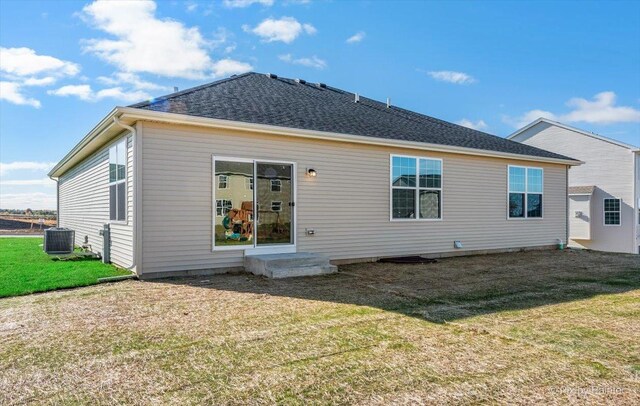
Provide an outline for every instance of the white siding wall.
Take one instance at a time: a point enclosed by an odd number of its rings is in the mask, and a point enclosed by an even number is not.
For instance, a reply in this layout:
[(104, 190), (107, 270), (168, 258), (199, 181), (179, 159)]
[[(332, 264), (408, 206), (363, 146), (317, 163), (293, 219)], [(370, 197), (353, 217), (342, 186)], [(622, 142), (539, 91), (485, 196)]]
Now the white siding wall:
[[(86, 235), (93, 251), (101, 254), (103, 250), (102, 237), (99, 233), (105, 223), (109, 223), (109, 161), (108, 151), (110, 143), (61, 176), (59, 180), (59, 192), (60, 206), (59, 221), (61, 227), (67, 227), (75, 230), (76, 245), (82, 245)], [(132, 138), (127, 136), (127, 223), (111, 223), (111, 259), (114, 264), (124, 267), (132, 266), (133, 254), (133, 155)]]
[[(590, 225), (593, 215), (591, 211), (591, 196), (583, 195), (569, 196), (569, 215), (570, 235), (571, 239), (580, 240), (589, 240), (591, 237), (590, 233), (591, 229)], [(579, 217), (574, 216), (576, 211), (583, 212)]]
[[(333, 259), (346, 259), (453, 251), (453, 240), (462, 240), (465, 250), (481, 250), (553, 245), (558, 238), (566, 239), (566, 165), (528, 163), (544, 168), (544, 219), (530, 220), (507, 220), (507, 164), (528, 164), (519, 161), (400, 149), (214, 130), (185, 126), (173, 126), (144, 122), (143, 127), (142, 180), (142, 261), (143, 273), (242, 266), (242, 251), (212, 252), (212, 155), (291, 161), (297, 162), (298, 193), (296, 202), (298, 251), (325, 253)], [(389, 222), (389, 161), (391, 153), (437, 157), (443, 159), (443, 221), (423, 222)], [(305, 177), (305, 170), (311, 166), (319, 172), (316, 178)], [(305, 236), (305, 228), (315, 229), (316, 236)]]
[[(607, 251), (637, 253), (635, 233), (635, 209), (637, 202), (634, 196), (634, 154), (630, 149), (554, 125), (542, 122), (519, 134), (514, 140), (571, 157), (585, 162), (582, 166), (572, 167), (569, 171), (569, 186), (582, 186), (593, 185), (597, 186), (591, 201), (592, 218), (591, 241), (570, 241), (571, 246)], [(622, 198), (621, 217), (622, 226), (605, 226), (603, 218), (603, 198)]]

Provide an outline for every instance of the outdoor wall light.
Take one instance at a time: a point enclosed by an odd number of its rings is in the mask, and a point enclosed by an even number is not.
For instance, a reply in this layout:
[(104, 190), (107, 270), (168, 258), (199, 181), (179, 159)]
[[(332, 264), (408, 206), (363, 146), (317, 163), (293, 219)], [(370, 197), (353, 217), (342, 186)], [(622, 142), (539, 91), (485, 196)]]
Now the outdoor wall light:
[(311, 177), (315, 177), (317, 176), (317, 172), (316, 170), (312, 168), (308, 168), (307, 171), (307, 175)]

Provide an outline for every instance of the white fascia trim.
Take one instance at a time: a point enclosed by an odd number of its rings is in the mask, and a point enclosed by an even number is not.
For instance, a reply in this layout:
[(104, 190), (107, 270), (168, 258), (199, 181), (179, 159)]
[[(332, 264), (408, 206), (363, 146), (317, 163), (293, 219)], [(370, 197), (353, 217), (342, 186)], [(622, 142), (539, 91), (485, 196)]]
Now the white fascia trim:
[(121, 119), (134, 121), (139, 120), (156, 121), (168, 123), (237, 130), (244, 130), (262, 133), (288, 136), (302, 138), (307, 138), (363, 144), (400, 147), (405, 148), (481, 156), (504, 158), (517, 160), (554, 163), (574, 166), (581, 165), (582, 161), (566, 159), (550, 158), (482, 150), (473, 148), (449, 146), (419, 142), (385, 139), (378, 139), (364, 136), (293, 128), (209, 118), (179, 114), (153, 111), (127, 107), (118, 107), (118, 112), (122, 113)]
[(114, 118), (118, 110), (117, 106), (99, 122), (81, 141), (54, 166), (48, 174), (50, 178), (56, 179), (65, 172), (58, 173), (60, 169), (73, 159), (85, 146), (95, 139), (106, 130), (115, 125)]
[(603, 136), (596, 134), (577, 128), (555, 121), (540, 117), (529, 124), (518, 130), (505, 138), (508, 139), (512, 139), (520, 134), (525, 131), (542, 122), (543, 122), (563, 128), (572, 131), (597, 139), (619, 146), (629, 149), (635, 152), (640, 152), (640, 148), (632, 145), (628, 144)]

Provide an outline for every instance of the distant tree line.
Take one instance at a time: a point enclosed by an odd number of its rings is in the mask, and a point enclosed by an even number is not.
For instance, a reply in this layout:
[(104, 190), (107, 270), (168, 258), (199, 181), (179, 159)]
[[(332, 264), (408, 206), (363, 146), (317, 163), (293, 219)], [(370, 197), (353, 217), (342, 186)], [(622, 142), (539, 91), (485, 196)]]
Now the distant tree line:
[(29, 208), (25, 209), (4, 209), (0, 208), (0, 215), (21, 215), (44, 216), (56, 216), (56, 210), (33, 210)]

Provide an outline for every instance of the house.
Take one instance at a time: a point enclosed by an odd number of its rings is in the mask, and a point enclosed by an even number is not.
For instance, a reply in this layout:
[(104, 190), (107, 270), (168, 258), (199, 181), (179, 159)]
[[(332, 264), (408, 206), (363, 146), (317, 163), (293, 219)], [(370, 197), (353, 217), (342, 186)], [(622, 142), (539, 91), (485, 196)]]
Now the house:
[[(112, 263), (133, 269), (143, 278), (215, 272), (243, 268), (244, 258), (257, 254), (307, 252), (325, 255), (335, 262), (365, 261), (383, 257), (421, 254), (448, 255), (550, 247), (567, 238), (567, 171), (577, 160), (376, 101), (320, 83), (282, 78), (272, 74), (247, 73), (126, 107), (116, 107), (85, 136), (49, 173), (57, 181), (59, 226), (75, 229), (78, 245), (87, 241), (97, 253), (109, 248)], [(107, 223), (111, 232), (106, 246), (99, 233)]]
[(569, 211), (570, 233), (569, 246), (605, 251), (631, 253), (640, 253), (640, 148), (585, 131), (551, 120), (540, 118), (512, 134), (508, 139), (576, 158), (585, 162), (580, 166), (571, 168), (569, 172)]

